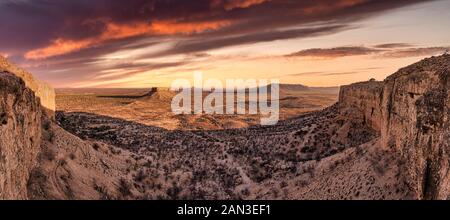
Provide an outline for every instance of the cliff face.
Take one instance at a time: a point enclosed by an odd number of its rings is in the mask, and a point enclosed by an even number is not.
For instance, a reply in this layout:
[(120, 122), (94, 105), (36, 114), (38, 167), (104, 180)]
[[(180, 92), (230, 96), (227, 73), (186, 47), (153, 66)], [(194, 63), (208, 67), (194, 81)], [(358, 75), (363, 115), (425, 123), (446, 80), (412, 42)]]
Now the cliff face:
[(34, 92), (36, 96), (40, 98), (40, 102), (42, 106), (49, 110), (52, 115), (55, 111), (55, 92), (53, 88), (48, 84), (44, 82), (37, 80), (28, 72), (12, 64), (6, 59), (0, 55), (0, 71), (12, 73), (20, 78), (24, 81), (26, 86)]
[(42, 113), (40, 104), (33, 91), (27, 88), (23, 80), (10, 73), (4, 72), (0, 72), (0, 199), (27, 199), (27, 190), (26, 186), (30, 173), (36, 162), (36, 158), (40, 150), (42, 122)]
[(368, 125), (379, 132), (381, 136), (379, 145), (384, 148), (398, 150), (407, 164), (405, 172), (410, 190), (420, 199), (446, 199), (450, 197), (449, 147), (450, 137), (450, 55), (429, 58), (402, 69), (387, 78), (382, 82), (373, 82), (360, 83), (342, 87), (340, 99), (340, 112), (351, 120), (355, 120)]
[(353, 121), (370, 126), (370, 127), (379, 132), (381, 132), (382, 114), (382, 109), (380, 108), (382, 100), (383, 84), (380, 82), (372, 81), (367, 82), (357, 83), (347, 86), (342, 86), (340, 92), (339, 96), (340, 110), (341, 114), (345, 117), (350, 117)]

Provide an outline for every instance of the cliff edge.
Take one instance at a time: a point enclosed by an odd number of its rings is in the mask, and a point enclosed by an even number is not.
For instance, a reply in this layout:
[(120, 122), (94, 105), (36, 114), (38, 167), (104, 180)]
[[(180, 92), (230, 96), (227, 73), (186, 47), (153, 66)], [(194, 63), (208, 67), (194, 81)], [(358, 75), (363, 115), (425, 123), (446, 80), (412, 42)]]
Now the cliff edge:
[(40, 102), (42, 106), (54, 113), (56, 108), (55, 99), (55, 92), (53, 88), (48, 84), (44, 82), (38, 80), (34, 78), (32, 74), (22, 69), (11, 63), (4, 57), (0, 56), (0, 72), (8, 72), (13, 74), (17, 76), (22, 79), (25, 83), (26, 87), (32, 90), (39, 99), (40, 97)]
[(406, 162), (406, 170), (404, 170), (409, 188), (414, 194), (416, 199), (450, 199), (449, 145), (450, 141), (450, 55), (444, 55), (437, 57), (431, 57), (409, 66), (401, 69), (381, 82), (371, 81), (341, 87), (339, 103), (341, 115), (369, 126), (381, 134), (379, 145), (385, 149), (393, 149), (399, 152), (401, 156)]
[(120, 192), (118, 185), (127, 183), (127, 163), (134, 161), (131, 156), (125, 153), (118, 155), (110, 155), (109, 150), (118, 151), (114, 147), (90, 142), (74, 136), (58, 126), (54, 118), (55, 102), (54, 98), (55, 94), (53, 89), (47, 84), (35, 80), (32, 75), (1, 58), (0, 63), (0, 199), (108, 199), (125, 197)]
[(42, 128), (42, 119), (43, 115), (39, 101), (35, 96), (34, 92), (26, 87), (24, 81), (13, 74), (5, 72), (0, 72), (0, 199), (27, 199), (27, 190), (26, 186), (30, 173), (36, 163), (37, 156), (40, 151)]

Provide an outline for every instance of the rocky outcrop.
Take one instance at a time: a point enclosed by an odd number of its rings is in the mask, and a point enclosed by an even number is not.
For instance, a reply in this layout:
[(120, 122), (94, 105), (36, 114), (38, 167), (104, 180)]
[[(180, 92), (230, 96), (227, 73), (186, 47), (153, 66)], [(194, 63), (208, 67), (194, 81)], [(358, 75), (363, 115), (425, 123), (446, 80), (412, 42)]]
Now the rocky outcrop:
[(340, 110), (343, 117), (349, 116), (354, 122), (357, 122), (368, 126), (379, 132), (381, 131), (382, 112), (380, 107), (382, 100), (383, 83), (374, 81), (370, 81), (368, 82), (357, 83), (347, 86), (342, 86), (340, 92), (339, 96)]
[(27, 199), (27, 189), (26, 185), (31, 171), (35, 165), (37, 156), (40, 151), (42, 124), (42, 119), (43, 115), (39, 101), (32, 90), (27, 88), (24, 81), (13, 74), (6, 72), (0, 72), (0, 199)]
[(55, 92), (53, 88), (48, 84), (44, 82), (38, 80), (34, 78), (32, 74), (16, 66), (11, 63), (6, 59), (0, 55), (0, 71), (12, 73), (21, 78), (25, 83), (26, 87), (34, 91), (36, 96), (40, 98), (40, 102), (42, 106), (46, 108), (52, 115), (55, 111)]
[(43, 130), (52, 123), (50, 119), (54, 116), (55, 106), (55, 92), (48, 84), (38, 81), (29, 73), (24, 70), (17, 67), (9, 62), (4, 58), (0, 56), (0, 199), (28, 199), (27, 190), (27, 184), (30, 174), (37, 163), (37, 158), (41, 151), (41, 144), (45, 138), (52, 138), (53, 133)]
[(406, 162), (404, 173), (407, 177), (410, 189), (418, 199), (450, 199), (450, 174), (449, 169), (450, 155), (449, 151), (450, 129), (450, 55), (441, 55), (443, 56), (429, 58), (404, 68), (380, 82), (373, 81), (345, 86), (341, 88), (339, 105), (341, 114), (353, 120), (366, 124), (379, 132), (381, 136), (379, 145), (384, 148), (397, 150)]

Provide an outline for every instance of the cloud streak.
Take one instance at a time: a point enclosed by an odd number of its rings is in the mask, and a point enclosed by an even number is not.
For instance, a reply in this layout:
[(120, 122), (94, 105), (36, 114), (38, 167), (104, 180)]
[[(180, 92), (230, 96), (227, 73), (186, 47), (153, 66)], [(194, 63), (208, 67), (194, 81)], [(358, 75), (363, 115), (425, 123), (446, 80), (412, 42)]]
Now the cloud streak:
[(415, 45), (414, 44), (404, 43), (384, 43), (386, 44), (381, 44), (373, 46), (376, 48), (387, 49), (404, 48), (411, 47), (415, 47)]
[(324, 48), (315, 48), (303, 50), (301, 51), (286, 55), (286, 57), (300, 57), (323, 58), (327, 58), (331, 59), (344, 57), (351, 56), (355, 56), (368, 55), (382, 52), (382, 50), (365, 47), (359, 46), (344, 46), (346, 47)]
[[(331, 48), (315, 48), (303, 50), (290, 54), (284, 56), (286, 57), (313, 58), (330, 59), (334, 59), (352, 56), (363, 56), (372, 55), (376, 58), (400, 58), (411, 57), (426, 56), (443, 54), (446, 51), (450, 49), (450, 47), (423, 47), (409, 48), (405, 49), (402, 47), (409, 47), (409, 44), (383, 44), (383, 46), (377, 45), (373, 47), (357, 46), (347, 46)], [(384, 49), (377, 49), (379, 48), (386, 48)]]
[(412, 57), (425, 56), (438, 55), (442, 54), (446, 51), (450, 50), (450, 47), (426, 47), (424, 48), (415, 48), (403, 49), (391, 51), (381, 54), (382, 59), (383, 58), (395, 58)]

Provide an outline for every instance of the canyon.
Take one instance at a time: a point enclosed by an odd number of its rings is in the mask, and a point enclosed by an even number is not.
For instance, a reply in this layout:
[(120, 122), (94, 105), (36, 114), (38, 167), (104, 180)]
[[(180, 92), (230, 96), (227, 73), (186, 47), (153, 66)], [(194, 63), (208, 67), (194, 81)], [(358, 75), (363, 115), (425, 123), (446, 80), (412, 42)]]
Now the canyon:
[[(449, 159), (450, 121), (450, 54), (425, 59), (399, 70), (382, 81), (371, 80), (341, 87), (337, 104), (305, 112), (296, 111), (273, 126), (248, 125), (228, 128), (222, 125), (211, 126), (217, 129), (191, 129), (192, 126), (181, 127), (174, 117), (170, 116), (170, 128), (158, 125), (165, 124), (163, 119), (154, 124), (151, 119), (121, 118), (116, 112), (101, 116), (98, 109), (83, 111), (70, 105), (58, 110), (58, 104), (54, 90), (46, 84), (34, 79), (32, 75), (10, 63), (5, 58), (0, 58), (0, 199), (7, 199), (450, 199)], [(168, 95), (157, 92), (143, 99), (127, 99), (126, 105), (119, 105), (122, 111), (148, 103), (161, 106), (161, 97)], [(288, 109), (290, 97), (283, 106)]]

